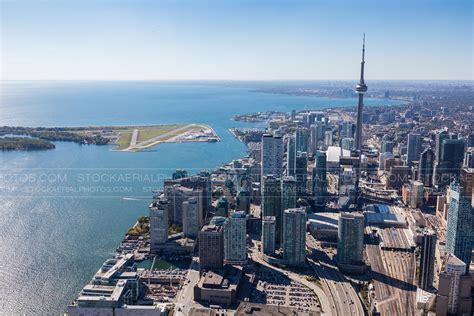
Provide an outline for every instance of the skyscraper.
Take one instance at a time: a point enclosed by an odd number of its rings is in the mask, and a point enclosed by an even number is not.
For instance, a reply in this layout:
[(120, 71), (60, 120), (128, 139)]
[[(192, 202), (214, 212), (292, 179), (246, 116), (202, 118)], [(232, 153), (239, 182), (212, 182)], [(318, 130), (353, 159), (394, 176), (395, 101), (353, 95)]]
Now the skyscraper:
[[(168, 214), (170, 222), (175, 223), (179, 225), (183, 225), (183, 202), (184, 202), (193, 197), (197, 198), (201, 201), (206, 198), (203, 190), (199, 188), (192, 188), (180, 185), (181, 184), (175, 184), (175, 181), (170, 183), (165, 183), (164, 193), (169, 202), (169, 214)], [(204, 203), (202, 203), (199, 211), (202, 217), (204, 208)], [(178, 180), (183, 180), (187, 178), (181, 178)], [(200, 222), (201, 222), (202, 218), (199, 218)]]
[(305, 152), (307, 152), (309, 147), (310, 134), (308, 129), (306, 128), (299, 127), (296, 131), (296, 151)]
[(237, 210), (242, 211), (246, 211), (244, 212), (249, 213), (250, 210), (251, 198), (249, 190), (246, 188), (241, 188), (237, 194), (236, 199), (236, 206)]
[(281, 185), (280, 180), (271, 175), (263, 176), (262, 206), (261, 204), (262, 216), (275, 216), (276, 220), (276, 242), (279, 243), (281, 238), (282, 223), (283, 217), (281, 205), (282, 200), (281, 197)]
[(436, 165), (436, 169), (435, 176), (434, 180), (439, 187), (443, 188), (451, 183), (455, 178), (459, 177), (464, 157), (465, 143), (463, 139), (443, 139), (441, 146), (441, 151), (440, 158)]
[(467, 149), (464, 155), (463, 166), (463, 167), (468, 168), (474, 168), (474, 148), (468, 148), (468, 151)]
[(323, 130), (323, 126), (322, 122), (316, 122), (310, 126), (310, 150), (309, 148), (310, 153), (315, 153), (317, 149), (318, 151), (318, 146), (319, 142), (322, 137)]
[(449, 133), (445, 130), (441, 130), (437, 132), (435, 138), (436, 145), (435, 152), (435, 160), (438, 161), (439, 161), (441, 157), (441, 153), (442, 143), (444, 139), (449, 139)]
[(340, 138), (353, 138), (354, 134), (354, 125), (352, 122), (348, 122), (344, 121), (340, 126)]
[(412, 165), (414, 161), (418, 161), (420, 152), (421, 150), (421, 135), (417, 133), (411, 133), (408, 135), (407, 152), (407, 156), (406, 161), (407, 165), (411, 166)]
[(274, 216), (264, 216), (262, 220), (262, 250), (264, 254), (270, 255), (274, 255), (276, 245), (274, 244), (276, 243), (275, 232), (276, 220)]
[(411, 181), (410, 186), (410, 199), (409, 206), (412, 208), (417, 208), (422, 206), (423, 202), (424, 187), (422, 182), (417, 181)]
[(465, 275), (466, 268), (466, 264), (454, 255), (448, 254), (446, 261), (446, 265), (445, 272), (440, 274), (439, 279), (438, 293), (436, 303), (436, 315), (471, 315), (472, 304), (471, 291), (471, 275)]
[(262, 137), (261, 160), (262, 168), (261, 167), (262, 177), (266, 175), (272, 174), (278, 177), (282, 176), (284, 149), (282, 137), (278, 136), (274, 136), (270, 134), (264, 134)]
[(424, 186), (429, 187), (431, 186), (433, 181), (434, 163), (434, 154), (433, 150), (428, 148), (423, 151), (420, 157), (419, 165), (418, 180), (424, 184)]
[(385, 152), (393, 153), (394, 143), (393, 141), (385, 140), (382, 142), (381, 149), (381, 153), (387, 153)]
[(342, 138), (341, 141), (341, 148), (343, 149), (350, 150), (354, 150), (355, 142), (356, 141), (352, 138)]
[(245, 264), (247, 261), (247, 254), (246, 231), (246, 225), (247, 217), (245, 212), (240, 211), (234, 213), (225, 221), (223, 226), (224, 230), (224, 262), (227, 264)]
[(307, 160), (308, 160), (306, 152), (298, 152), (297, 156), (296, 157), (296, 165), (295, 176), (297, 188), (297, 196), (300, 197), (304, 196), (306, 193), (307, 170)]
[(282, 199), (281, 206), (283, 210), (296, 207), (297, 197), (297, 183), (294, 177), (287, 177), (289, 176), (282, 178), (281, 185), (281, 195)]
[(360, 76), (360, 80), (355, 89), (358, 95), (357, 121), (355, 142), (356, 146), (356, 150), (361, 151), (362, 147), (362, 123), (363, 117), (362, 119), (363, 109), (363, 99), (364, 95), (367, 91), (367, 85), (365, 84), (364, 77), (365, 55), (365, 32), (364, 34), (363, 41), (362, 56)]
[(328, 146), (328, 147), (333, 145), (333, 137), (332, 130), (326, 130), (324, 135), (325, 137), (325, 145)]
[(474, 147), (474, 132), (472, 132), (468, 135), (467, 140), (467, 147)]
[(224, 255), (224, 248), (223, 231), (222, 226), (218, 226), (211, 224), (204, 226), (199, 233), (199, 257), (200, 269), (203, 270), (221, 269), (223, 267)]
[(313, 186), (312, 187), (314, 199), (316, 204), (320, 205), (325, 204), (326, 200), (327, 192), (327, 164), (326, 153), (322, 151), (317, 151), (315, 155), (315, 159), (312, 177)]
[(186, 237), (196, 238), (199, 232), (200, 228), (200, 221), (199, 219), (200, 215), (199, 210), (200, 206), (199, 202), (197, 198), (193, 197), (184, 202), (183, 203), (183, 232)]
[(284, 210), (283, 230), (283, 257), (286, 263), (291, 266), (300, 266), (304, 264), (306, 256), (306, 212), (304, 208), (295, 208), (291, 209)]
[(364, 227), (364, 215), (359, 213), (352, 213), (342, 212), (339, 218), (338, 229), (337, 252), (337, 262), (340, 264), (359, 264), (363, 262), (363, 249)]
[(474, 168), (471, 168), (465, 167), (461, 169), (460, 180), (460, 184), (464, 191), (464, 195), (466, 199), (470, 202), (472, 207), (474, 207)]
[[(165, 195), (170, 201), (170, 212), (173, 213), (174, 211), (174, 196), (168, 197), (167, 194), (167, 188), (177, 185), (188, 188), (192, 189), (194, 191), (192, 195), (197, 197), (200, 196), (200, 200), (202, 212), (201, 214), (204, 216), (210, 211), (211, 205), (211, 179), (209, 174), (205, 172), (200, 172), (198, 175), (182, 178), (171, 180), (173, 179), (166, 179), (164, 182), (165, 191)], [(170, 214), (169, 220), (172, 221), (174, 220), (174, 214)]]
[(217, 211), (215, 215), (224, 216), (225, 218), (228, 214), (229, 207), (229, 203), (226, 197), (225, 196), (221, 196), (217, 202), (217, 208), (216, 206)]
[(435, 259), (436, 239), (436, 235), (433, 231), (429, 230), (423, 231), (421, 245), (420, 268), (418, 286), (422, 289), (428, 291), (433, 286), (434, 270)]
[(286, 174), (288, 176), (295, 176), (296, 164), (296, 155), (297, 151), (296, 150), (296, 146), (295, 135), (290, 135), (287, 139), (287, 145), (286, 160), (287, 164), (286, 169), (287, 167)]
[(150, 250), (152, 253), (156, 253), (157, 248), (168, 241), (168, 214), (169, 202), (166, 198), (162, 198), (157, 200), (150, 204), (149, 208), (150, 224)]
[(469, 202), (465, 197), (461, 187), (458, 182), (454, 181), (450, 187), (450, 200), (448, 212), (445, 253), (449, 254), (453, 254), (462, 261), (469, 267), (471, 260), (471, 256), (473, 247), (474, 233), (474, 211)]

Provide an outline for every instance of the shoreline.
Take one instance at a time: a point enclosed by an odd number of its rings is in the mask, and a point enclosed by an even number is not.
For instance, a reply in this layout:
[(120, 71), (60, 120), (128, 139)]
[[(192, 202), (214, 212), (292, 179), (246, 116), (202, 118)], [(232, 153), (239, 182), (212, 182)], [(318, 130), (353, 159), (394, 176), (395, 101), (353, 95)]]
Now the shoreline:
[(11, 135), (15, 135), (32, 138), (42, 142), (49, 142), (62, 141), (71, 142), (88, 145), (112, 145), (116, 146), (110, 151), (129, 151), (134, 152), (143, 150), (154, 146), (164, 142), (217, 142), (221, 140), (213, 128), (207, 124), (192, 123), (188, 124), (165, 124), (143, 125), (109, 125), (87, 126), (63, 127), (38, 127), (6, 126), (0, 127), (0, 137)]
[(212, 127), (206, 124), (201, 124), (191, 123), (152, 138), (140, 142), (138, 139), (140, 131), (138, 129), (134, 129), (129, 146), (123, 149), (118, 149), (121, 147), (119, 146), (110, 150), (112, 151), (117, 152), (138, 152), (158, 145), (162, 143), (171, 143), (194, 142), (219, 142), (221, 139)]

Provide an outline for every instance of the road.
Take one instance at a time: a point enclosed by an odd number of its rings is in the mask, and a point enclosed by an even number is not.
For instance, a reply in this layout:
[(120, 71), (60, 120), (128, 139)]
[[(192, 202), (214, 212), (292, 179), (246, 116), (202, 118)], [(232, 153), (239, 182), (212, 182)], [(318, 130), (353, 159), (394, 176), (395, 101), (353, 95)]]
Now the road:
[[(331, 310), (333, 315), (343, 315), (364, 316), (364, 309), (361, 301), (354, 288), (337, 268), (332, 261), (323, 251), (319, 251), (319, 256), (317, 250), (314, 258), (308, 258), (308, 262), (320, 280), (326, 291), (329, 294)], [(312, 236), (308, 233), (307, 240), (307, 247), (311, 250), (315, 249), (320, 250), (317, 246), (316, 242)]]
[(175, 307), (174, 315), (180, 316), (184, 316), (188, 315), (191, 308), (195, 306), (201, 306), (193, 300), (194, 294), (193, 290), (194, 286), (199, 280), (199, 268), (198, 257), (194, 257), (187, 275), (186, 282), (178, 293), (177, 296), (177, 301)]
[(324, 291), (318, 286), (314, 283), (309, 281), (303, 276), (297, 274), (293, 272), (279, 268), (269, 264), (260, 257), (259, 252), (255, 248), (251, 248), (251, 257), (254, 262), (258, 262), (260, 264), (276, 271), (278, 271), (288, 276), (292, 281), (298, 282), (306, 286), (312, 290), (316, 294), (321, 305), (321, 314), (324, 315), (334, 315), (334, 316), (338, 315), (331, 312), (331, 308), (329, 303), (329, 299)]

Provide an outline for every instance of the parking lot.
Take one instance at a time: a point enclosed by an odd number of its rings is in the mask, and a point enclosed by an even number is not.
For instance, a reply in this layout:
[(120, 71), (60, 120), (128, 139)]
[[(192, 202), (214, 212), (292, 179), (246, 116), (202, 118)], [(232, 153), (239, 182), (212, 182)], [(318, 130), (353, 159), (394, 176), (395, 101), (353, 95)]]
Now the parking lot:
[(251, 302), (290, 307), (296, 308), (302, 312), (306, 312), (318, 310), (318, 303), (317, 298), (312, 290), (297, 282), (291, 280), (284, 274), (264, 268), (260, 268), (256, 273), (256, 284), (251, 294)]

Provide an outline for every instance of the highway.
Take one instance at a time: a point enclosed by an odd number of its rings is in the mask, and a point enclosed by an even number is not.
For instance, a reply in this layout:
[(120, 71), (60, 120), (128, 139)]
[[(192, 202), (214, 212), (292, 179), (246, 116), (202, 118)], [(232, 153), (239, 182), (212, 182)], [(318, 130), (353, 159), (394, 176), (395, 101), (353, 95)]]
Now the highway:
[(318, 286), (314, 283), (309, 281), (303, 276), (297, 274), (293, 272), (279, 268), (269, 264), (261, 258), (258, 251), (254, 248), (250, 248), (251, 250), (251, 257), (254, 262), (257, 262), (274, 270), (283, 273), (289, 277), (292, 281), (298, 282), (306, 286), (312, 290), (316, 294), (321, 305), (321, 315), (330, 315), (337, 316), (338, 314), (333, 313), (329, 303), (330, 301), (328, 297), (324, 291)]
[(362, 303), (358, 295), (353, 287), (338, 269), (330, 258), (321, 250), (317, 246), (316, 242), (312, 236), (308, 233), (307, 240), (307, 246), (310, 250), (317, 249), (313, 258), (308, 258), (308, 262), (320, 280), (326, 291), (329, 295), (332, 314), (335, 315), (344, 315), (363, 316), (365, 315)]

